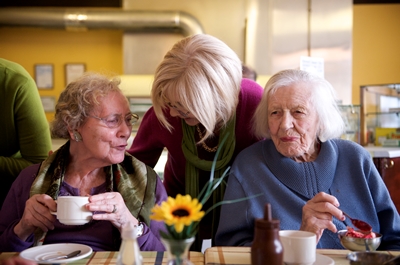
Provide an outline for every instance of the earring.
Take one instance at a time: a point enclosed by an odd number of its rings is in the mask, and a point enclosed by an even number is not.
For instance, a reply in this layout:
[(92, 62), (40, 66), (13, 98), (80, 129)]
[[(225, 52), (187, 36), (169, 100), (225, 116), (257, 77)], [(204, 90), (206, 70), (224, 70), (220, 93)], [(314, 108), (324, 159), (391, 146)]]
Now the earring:
[(78, 142), (82, 140), (82, 137), (80, 133), (76, 131), (74, 131), (73, 134), (76, 142)]

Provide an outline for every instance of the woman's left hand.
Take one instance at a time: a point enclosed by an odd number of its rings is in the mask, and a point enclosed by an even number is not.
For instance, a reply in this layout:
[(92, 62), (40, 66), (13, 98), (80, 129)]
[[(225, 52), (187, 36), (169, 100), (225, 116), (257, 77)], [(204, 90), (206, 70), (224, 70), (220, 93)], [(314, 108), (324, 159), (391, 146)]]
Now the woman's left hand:
[(334, 216), (340, 220), (345, 218), (344, 217), (341, 210), (338, 209), (339, 203), (337, 199), (333, 196), (323, 192), (320, 192), (310, 200), (303, 206), (302, 213), (302, 222), (300, 230), (312, 232), (316, 234), (318, 242), (322, 235), (324, 230), (326, 229), (330, 230), (335, 233), (338, 231), (332, 220)]
[(138, 225), (138, 220), (131, 214), (124, 201), (120, 193), (116, 192), (109, 192), (95, 195), (89, 197), (89, 204), (86, 205), (87, 209), (93, 212), (101, 212), (93, 215), (93, 220), (107, 220), (111, 222), (114, 226), (121, 230), (124, 225), (128, 222), (130, 222), (134, 225)]

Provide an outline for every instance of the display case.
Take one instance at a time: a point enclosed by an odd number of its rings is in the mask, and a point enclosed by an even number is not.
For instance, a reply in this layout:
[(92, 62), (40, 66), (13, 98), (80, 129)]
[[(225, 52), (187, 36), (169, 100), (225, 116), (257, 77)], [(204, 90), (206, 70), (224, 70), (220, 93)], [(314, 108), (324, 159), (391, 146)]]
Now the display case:
[(390, 138), (390, 135), (397, 132), (400, 127), (400, 119), (399, 115), (400, 111), (400, 84), (382, 84), (380, 85), (364, 85), (360, 87), (361, 113), (361, 143), (363, 146), (370, 145), (381, 145), (386, 139)]
[(130, 104), (130, 108), (131, 112), (139, 115), (139, 119), (137, 123), (132, 127), (132, 131), (133, 133), (137, 132), (144, 115), (147, 111), (147, 110), (151, 108), (152, 104), (151, 98), (149, 97), (128, 97), (129, 102)]
[[(127, 143), (129, 147), (132, 143), (133, 139), (136, 135), (136, 131), (137, 132), (142, 121), (145, 113), (152, 107), (152, 102), (150, 97), (128, 97), (131, 112), (139, 115), (139, 119), (137, 123), (132, 127), (132, 136), (130, 139), (130, 143)], [(154, 169), (162, 181), (164, 177), (164, 170), (168, 155), (168, 152), (166, 148), (165, 148), (162, 153), (157, 163), (154, 168)]]
[(345, 123), (345, 131), (343, 135), (340, 137), (343, 139), (350, 140), (355, 142), (360, 143), (360, 105), (339, 105), (339, 108), (341, 112), (343, 119)]

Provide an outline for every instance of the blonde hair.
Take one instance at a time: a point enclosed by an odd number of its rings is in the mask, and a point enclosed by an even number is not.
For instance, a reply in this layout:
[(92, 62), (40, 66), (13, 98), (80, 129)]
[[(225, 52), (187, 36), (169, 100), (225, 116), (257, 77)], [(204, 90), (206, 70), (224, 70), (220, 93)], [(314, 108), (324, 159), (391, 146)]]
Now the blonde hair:
[(204, 34), (198, 34), (183, 39), (175, 44), (170, 51), (168, 51), (163, 60), (158, 67), (156, 71), (151, 93), (154, 110), (160, 122), (170, 131), (173, 129), (166, 119), (164, 112), (169, 108), (162, 98), (174, 98), (200, 122), (206, 129), (206, 133), (201, 141), (213, 135), (214, 129), (224, 126), (233, 116), (237, 107), (242, 75), (241, 61), (233, 50), (222, 41), (212, 36)]
[(286, 87), (296, 83), (302, 83), (307, 85), (312, 90), (311, 95), (311, 101), (318, 118), (318, 122), (315, 126), (319, 126), (317, 136), (321, 143), (334, 138), (340, 137), (344, 131), (345, 125), (336, 101), (338, 99), (335, 91), (330, 83), (324, 79), (305, 71), (294, 69), (279, 71), (269, 79), (265, 87), (261, 101), (254, 114), (253, 121), (253, 128), (256, 136), (263, 138), (270, 138), (270, 132), (268, 124), (268, 99), (278, 90), (283, 87)]
[(75, 130), (84, 124), (88, 116), (94, 108), (100, 104), (98, 100), (107, 95), (112, 91), (122, 92), (119, 88), (120, 80), (116, 77), (111, 79), (105, 75), (98, 73), (88, 72), (76, 80), (68, 84), (61, 94), (55, 108), (55, 118), (51, 125), (51, 133), (53, 137), (68, 139), (70, 139), (68, 129)]

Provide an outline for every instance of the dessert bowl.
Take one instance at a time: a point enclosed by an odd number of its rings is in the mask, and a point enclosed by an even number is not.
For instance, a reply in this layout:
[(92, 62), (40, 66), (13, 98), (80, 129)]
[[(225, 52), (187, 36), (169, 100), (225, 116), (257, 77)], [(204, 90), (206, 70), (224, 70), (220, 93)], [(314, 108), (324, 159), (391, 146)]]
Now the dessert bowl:
[(375, 251), (379, 246), (381, 242), (382, 235), (378, 233), (375, 233), (376, 237), (374, 238), (361, 238), (348, 236), (345, 234), (349, 231), (345, 230), (341, 230), (337, 232), (342, 246), (349, 250), (354, 251)]

